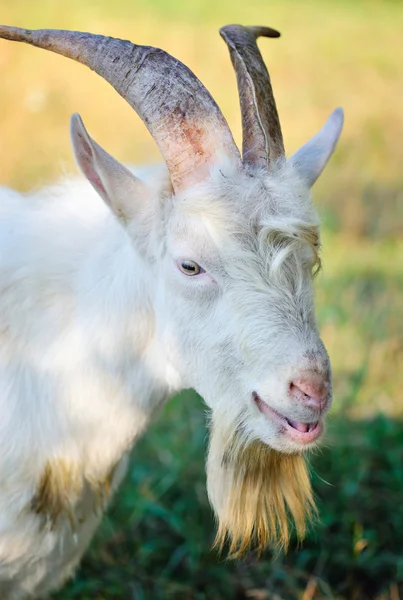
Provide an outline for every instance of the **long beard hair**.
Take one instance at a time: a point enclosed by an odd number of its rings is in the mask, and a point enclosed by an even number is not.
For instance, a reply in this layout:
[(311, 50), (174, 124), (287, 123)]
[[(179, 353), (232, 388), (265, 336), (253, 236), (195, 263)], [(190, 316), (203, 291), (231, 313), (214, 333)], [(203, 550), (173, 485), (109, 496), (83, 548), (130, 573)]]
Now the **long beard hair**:
[(288, 550), (291, 529), (290, 516), (294, 522), (296, 532), (299, 539), (303, 539), (306, 532), (306, 523), (314, 519), (317, 513), (305, 458), (300, 454), (287, 454), (279, 452), (256, 440), (248, 441), (240, 428), (235, 428), (235, 434), (230, 435), (218, 425), (217, 420), (213, 418), (207, 464), (207, 487), (209, 498), (215, 512), (218, 524), (218, 528), (214, 545), (221, 552), (228, 542), (230, 558), (239, 558), (249, 550), (255, 548), (259, 554), (268, 546), (277, 551), (281, 549)]

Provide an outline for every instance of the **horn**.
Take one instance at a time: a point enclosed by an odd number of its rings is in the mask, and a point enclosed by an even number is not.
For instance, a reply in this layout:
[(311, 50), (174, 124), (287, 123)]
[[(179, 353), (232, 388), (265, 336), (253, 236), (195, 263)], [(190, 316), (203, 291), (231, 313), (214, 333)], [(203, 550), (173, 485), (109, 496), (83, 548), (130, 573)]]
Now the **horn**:
[(269, 74), (255, 40), (260, 36), (275, 38), (280, 36), (279, 31), (266, 27), (254, 26), (246, 27), (239, 25), (229, 25), (220, 29), (220, 34), (229, 47), (231, 59), (236, 73), (241, 106), (243, 135), (243, 160), (245, 164), (268, 168), (269, 162), (285, 155), (282, 133)]
[(138, 114), (145, 124), (156, 142), (166, 162), (176, 192), (192, 184), (203, 180), (208, 176), (210, 165), (224, 155), (240, 162), (239, 153), (227, 123), (217, 105), (207, 90), (194, 74), (182, 63), (161, 49), (136, 45), (128, 41), (93, 34), (58, 30), (30, 30), (4, 26), (0, 26), (0, 38), (28, 43), (73, 59), (89, 67), (110, 83)]

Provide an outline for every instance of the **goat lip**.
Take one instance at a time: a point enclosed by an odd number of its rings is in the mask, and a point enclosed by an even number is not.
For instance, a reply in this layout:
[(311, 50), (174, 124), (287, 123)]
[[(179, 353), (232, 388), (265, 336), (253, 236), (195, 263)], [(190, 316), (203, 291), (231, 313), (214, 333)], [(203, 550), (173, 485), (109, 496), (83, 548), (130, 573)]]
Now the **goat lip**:
[(299, 422), (288, 418), (269, 406), (266, 402), (262, 400), (258, 394), (254, 392), (253, 398), (260, 412), (270, 419), (281, 423), (284, 432), (293, 440), (301, 444), (308, 444), (313, 442), (319, 438), (323, 430), (323, 425), (321, 417), (316, 422), (306, 423)]

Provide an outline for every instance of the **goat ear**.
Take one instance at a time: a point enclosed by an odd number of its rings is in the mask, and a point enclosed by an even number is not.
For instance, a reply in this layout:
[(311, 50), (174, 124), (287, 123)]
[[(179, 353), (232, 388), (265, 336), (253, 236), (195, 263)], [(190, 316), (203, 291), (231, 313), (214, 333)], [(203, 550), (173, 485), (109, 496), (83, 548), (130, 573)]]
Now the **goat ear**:
[(76, 161), (79, 167), (94, 188), (124, 225), (133, 218), (138, 210), (137, 198), (147, 196), (149, 192), (145, 184), (137, 178), (125, 167), (104, 150), (91, 138), (86, 130), (80, 115), (75, 114), (71, 117), (70, 130), (71, 140)]
[(337, 108), (330, 116), (321, 130), (310, 140), (295, 153), (289, 160), (293, 164), (300, 175), (308, 184), (311, 188), (323, 170), (334, 151), (342, 130), (344, 120), (344, 116), (342, 108)]

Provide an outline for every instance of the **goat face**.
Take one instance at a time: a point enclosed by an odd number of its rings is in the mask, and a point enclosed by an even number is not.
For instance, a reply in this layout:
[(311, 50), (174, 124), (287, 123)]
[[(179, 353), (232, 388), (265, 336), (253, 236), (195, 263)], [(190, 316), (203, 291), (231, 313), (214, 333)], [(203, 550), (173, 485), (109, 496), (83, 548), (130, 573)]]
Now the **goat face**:
[(160, 272), (163, 288), (160, 292), (165, 301), (164, 319), (171, 357), (185, 387), (194, 387), (216, 414), (220, 414), (230, 430), (241, 432), (245, 441), (258, 440), (281, 452), (299, 452), (314, 444), (322, 432), (322, 418), (330, 406), (331, 392), (329, 360), (316, 328), (313, 294), (313, 274), (318, 267), (319, 237), (318, 223), (307, 188), (290, 165), (282, 164), (271, 172), (240, 173), (225, 167), (216, 169), (210, 182), (175, 199), (166, 224), (165, 254)]

